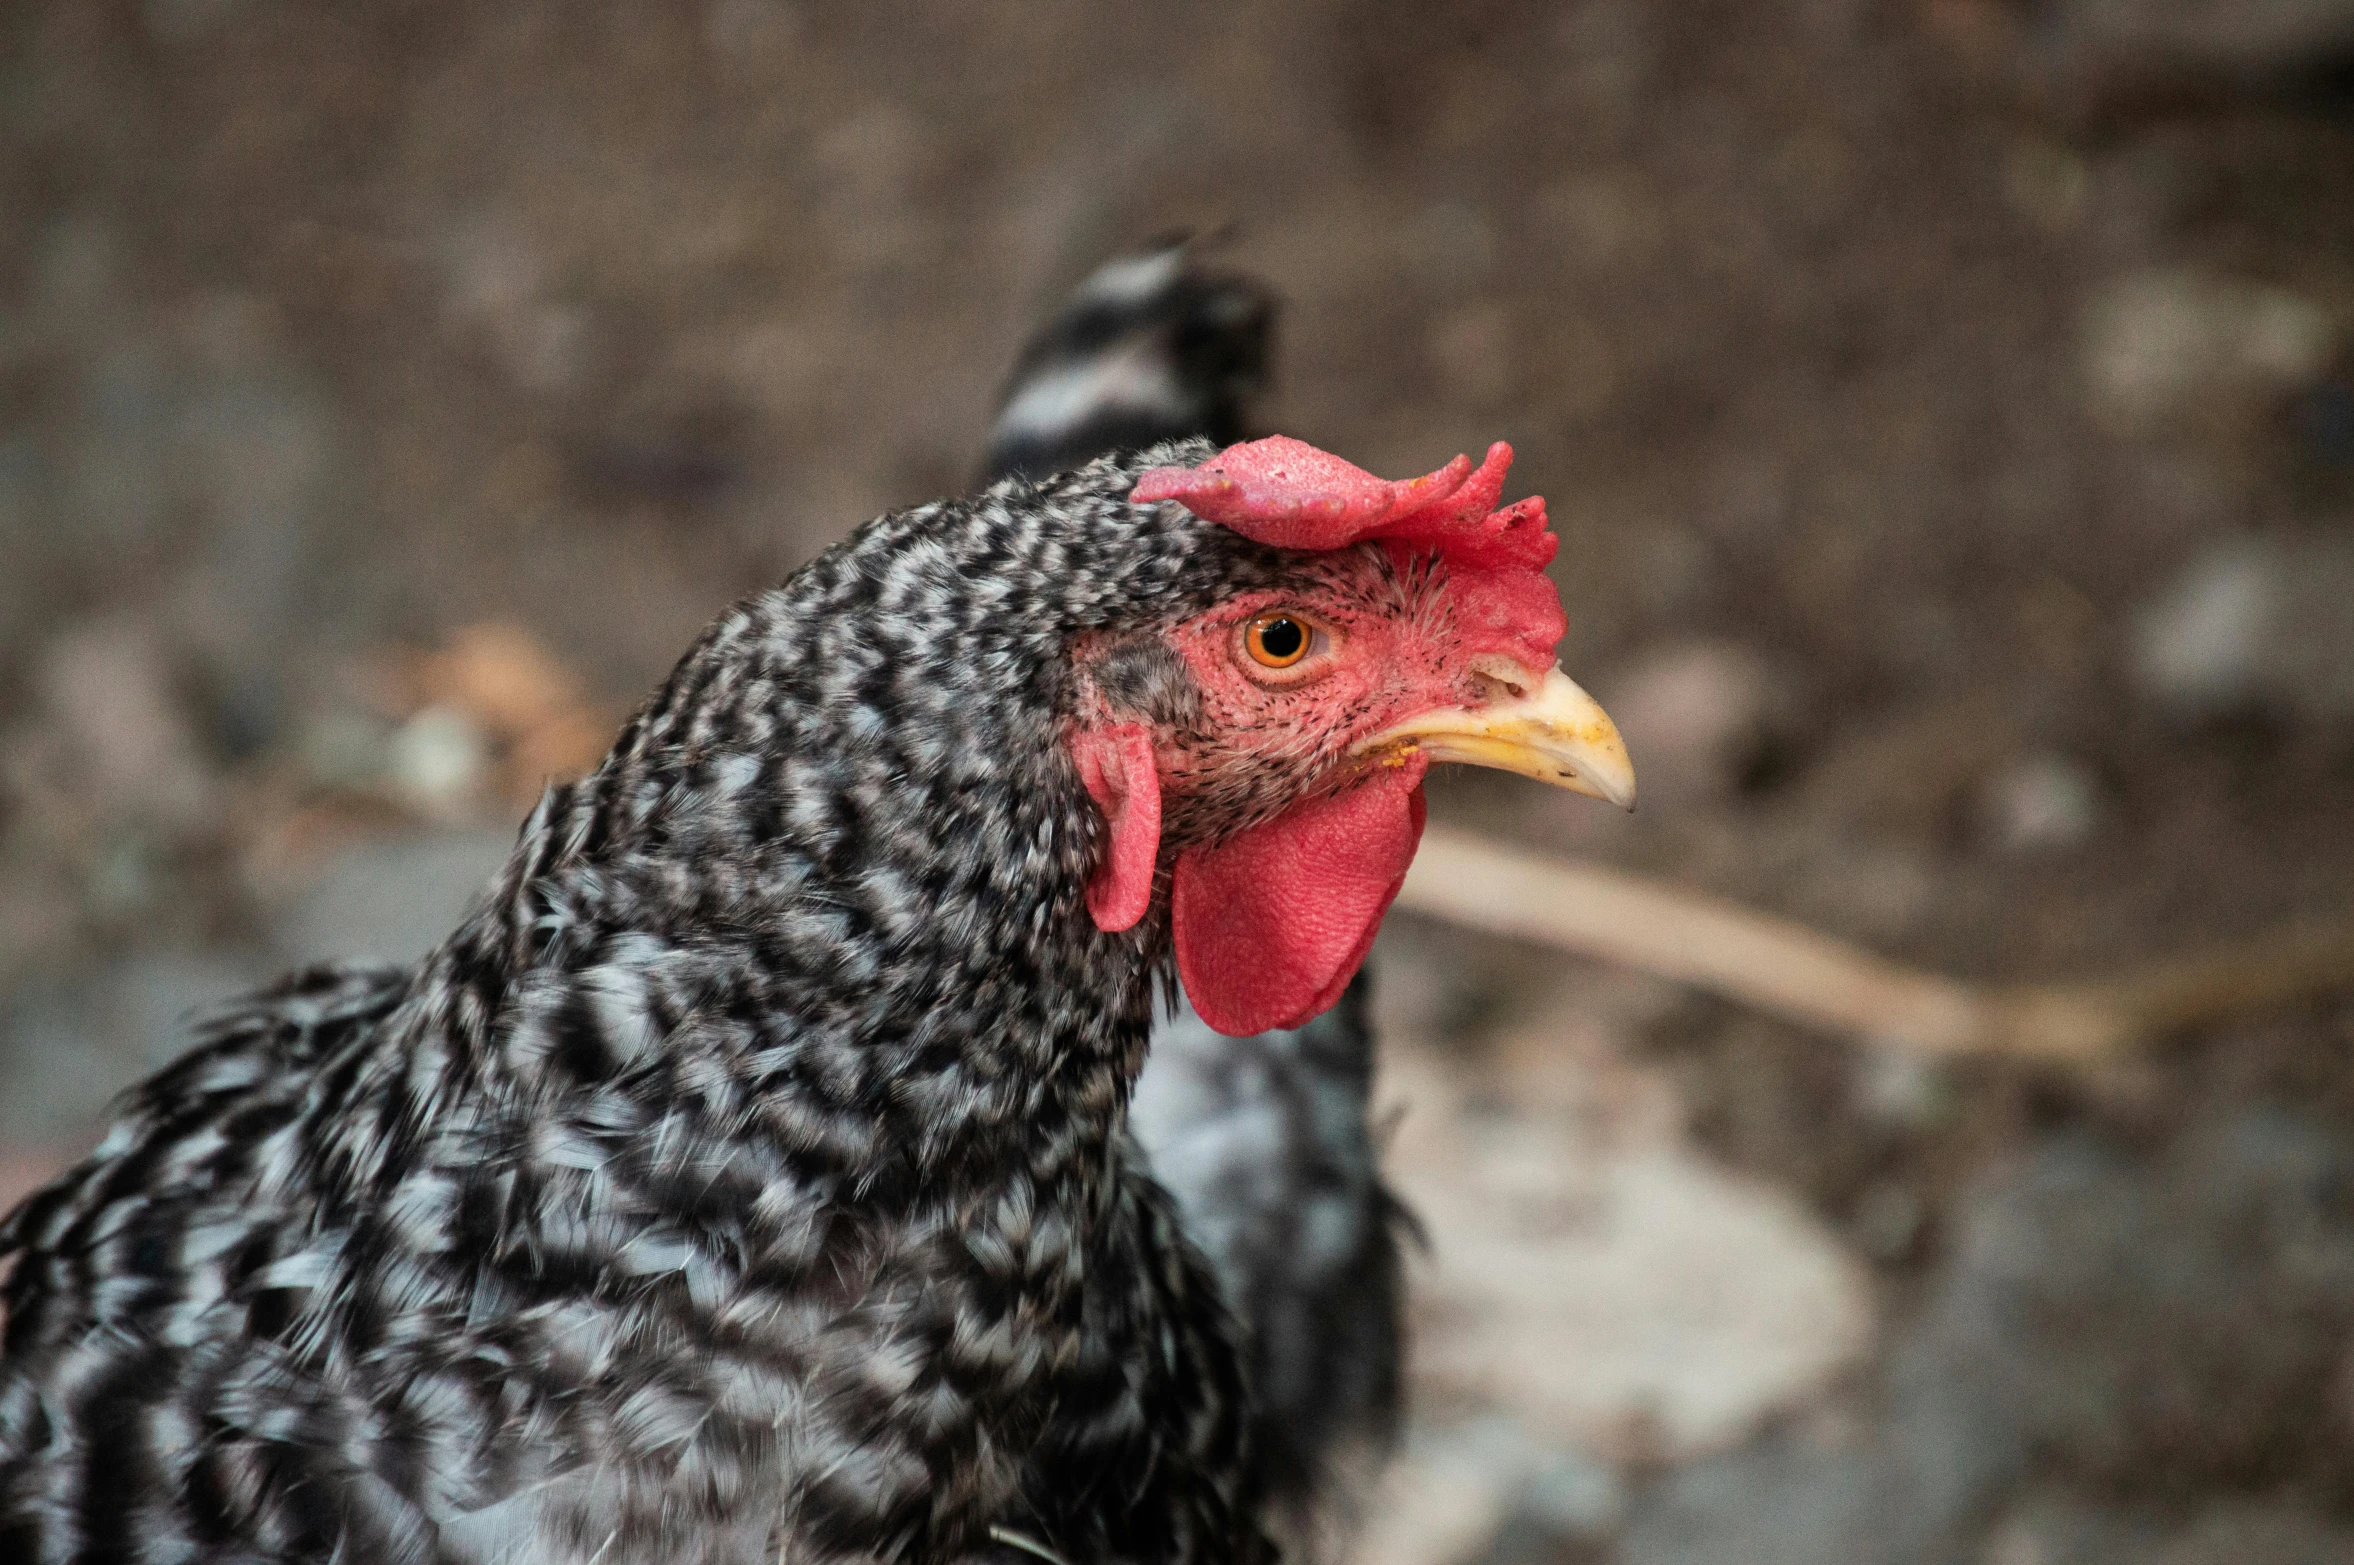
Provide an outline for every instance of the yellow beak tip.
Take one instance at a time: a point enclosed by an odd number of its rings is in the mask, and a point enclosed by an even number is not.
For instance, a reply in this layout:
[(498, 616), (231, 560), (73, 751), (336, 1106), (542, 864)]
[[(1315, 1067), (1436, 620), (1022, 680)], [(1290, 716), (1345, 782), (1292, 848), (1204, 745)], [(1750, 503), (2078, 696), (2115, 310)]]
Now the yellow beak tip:
[(1476, 707), (1450, 707), (1424, 712), (1361, 743), (1359, 754), (1386, 749), (1419, 749), (1433, 761), (1451, 761), (1510, 771), (1633, 811), (1636, 800), (1635, 773), (1616, 725), (1593, 699), (1556, 667), (1523, 693)]

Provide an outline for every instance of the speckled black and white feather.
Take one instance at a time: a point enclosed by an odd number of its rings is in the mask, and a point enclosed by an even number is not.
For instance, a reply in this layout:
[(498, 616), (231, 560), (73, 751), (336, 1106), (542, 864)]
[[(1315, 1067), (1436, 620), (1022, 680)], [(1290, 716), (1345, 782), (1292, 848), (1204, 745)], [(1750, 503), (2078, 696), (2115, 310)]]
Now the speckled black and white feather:
[(1187, 1235), (1209, 1256), (1230, 1306), (1244, 1324), (1256, 1419), (1253, 1445), (1283, 1535), (1307, 1550), (1345, 1539), (1370, 1477), (1394, 1444), (1402, 1390), (1402, 1236), (1416, 1225), (1380, 1176), (1380, 1138), (1370, 1113), (1375, 1037), (1366, 1013), (1371, 975), (1361, 974), (1335, 1007), (1302, 1027), (1236, 1039), (1215, 1034), (1182, 1003), (1158, 1028), (1131, 1107), (1131, 1126), (1155, 1177), (1174, 1195)]
[(192, 1054), (142, 1088), (102, 1147), (10, 1218), (0, 1374), (0, 1557), (12, 1561), (945, 1562), (990, 1551), (989, 1528), (1014, 1527), (1077, 1562), (1266, 1560), (1245, 1368), (1214, 1277), (1122, 1126), (1168, 952), (1165, 911), (1118, 935), (1097, 931), (1082, 902), (1101, 827), (1061, 743), (1081, 638), (1168, 625), (1283, 574), (1287, 561), (1178, 510), (1124, 504), (1142, 458), (882, 518), (709, 630), (592, 776), (547, 795), (485, 903), (414, 971), (313, 971), (203, 1022)]

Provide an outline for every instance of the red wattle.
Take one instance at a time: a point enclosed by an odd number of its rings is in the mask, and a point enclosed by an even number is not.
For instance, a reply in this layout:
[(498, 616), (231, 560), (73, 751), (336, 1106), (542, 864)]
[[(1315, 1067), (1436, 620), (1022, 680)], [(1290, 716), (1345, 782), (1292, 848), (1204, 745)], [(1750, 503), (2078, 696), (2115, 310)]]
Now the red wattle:
[(1149, 908), (1160, 839), (1161, 797), (1151, 730), (1139, 724), (1120, 724), (1080, 731), (1071, 738), (1071, 752), (1082, 782), (1106, 820), (1108, 840), (1105, 855), (1086, 887), (1086, 903), (1098, 928), (1106, 932), (1119, 932), (1135, 925)]
[(1399, 891), (1423, 831), (1425, 808), (1420, 782), (1427, 763), (1419, 757), (1336, 796), (1307, 801), (1213, 849), (1187, 849), (1175, 865), (1173, 920), (1178, 971), (1195, 1010), (1213, 1030), (1233, 1037), (1302, 1024), (1334, 1003), (1365, 959), (1383, 915)]

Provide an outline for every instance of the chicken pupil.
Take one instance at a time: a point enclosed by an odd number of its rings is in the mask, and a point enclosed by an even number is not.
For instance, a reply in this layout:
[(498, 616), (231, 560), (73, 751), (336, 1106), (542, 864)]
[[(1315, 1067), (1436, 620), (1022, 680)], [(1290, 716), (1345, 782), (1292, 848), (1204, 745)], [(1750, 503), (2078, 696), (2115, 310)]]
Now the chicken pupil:
[(1269, 660), (1280, 663), (1294, 660), (1304, 651), (1306, 639), (1305, 627), (1293, 619), (1277, 616), (1261, 622), (1258, 637), (1261, 648)]

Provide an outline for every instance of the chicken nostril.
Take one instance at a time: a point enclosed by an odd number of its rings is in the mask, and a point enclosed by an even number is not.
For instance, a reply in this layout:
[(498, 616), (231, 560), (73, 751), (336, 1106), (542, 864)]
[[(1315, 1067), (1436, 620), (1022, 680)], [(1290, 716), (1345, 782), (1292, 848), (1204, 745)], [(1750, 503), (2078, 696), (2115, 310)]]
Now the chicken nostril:
[(1535, 686), (1526, 671), (1511, 659), (1490, 655), (1484, 655), (1471, 660), (1470, 672), (1473, 689), (1478, 699), (1483, 703), (1525, 698)]

